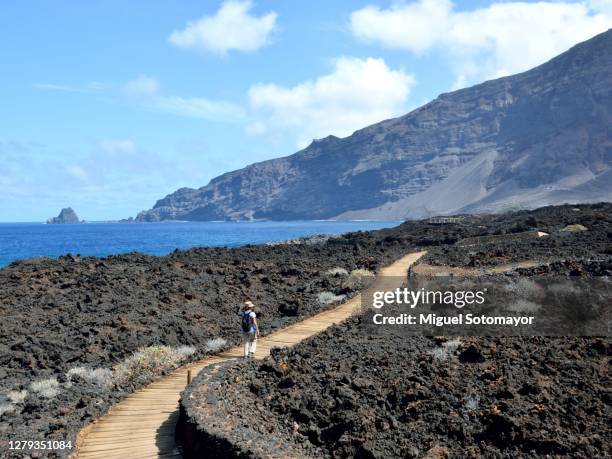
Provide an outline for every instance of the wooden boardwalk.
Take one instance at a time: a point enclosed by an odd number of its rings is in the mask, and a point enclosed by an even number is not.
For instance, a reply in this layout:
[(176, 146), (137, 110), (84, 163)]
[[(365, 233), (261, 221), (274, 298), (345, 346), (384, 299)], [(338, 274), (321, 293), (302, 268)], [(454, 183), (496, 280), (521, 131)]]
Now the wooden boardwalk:
[[(178, 414), (178, 401), (187, 381), (187, 371), (191, 370), (193, 377), (206, 366), (241, 357), (243, 352), (242, 346), (237, 346), (219, 355), (208, 357), (197, 362), (181, 367), (165, 377), (135, 392), (116, 405), (105, 415), (81, 431), (77, 443), (79, 448), (70, 456), (75, 459), (122, 459), (181, 458), (181, 453), (174, 440), (174, 435)], [(257, 347), (256, 358), (265, 358), (273, 347), (292, 346), (301, 341), (324, 330), (335, 323), (345, 320), (360, 309), (360, 295), (332, 309), (325, 311), (259, 339)], [(407, 272), (408, 267), (422, 256), (425, 252), (415, 252), (407, 255), (381, 270), (378, 278), (384, 278), (384, 288), (389, 290), (399, 287)]]

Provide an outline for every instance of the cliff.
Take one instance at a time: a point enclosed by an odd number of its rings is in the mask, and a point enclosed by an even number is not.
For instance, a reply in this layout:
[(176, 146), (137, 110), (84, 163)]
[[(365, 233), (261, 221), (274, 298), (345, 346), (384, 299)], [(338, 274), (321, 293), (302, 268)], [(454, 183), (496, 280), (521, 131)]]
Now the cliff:
[(486, 82), (469, 88), (441, 95), (431, 102), (401, 117), (384, 121), (357, 131), (347, 138), (327, 137), (290, 156), (258, 163), (221, 175), (200, 189), (182, 188), (158, 201), (151, 210), (140, 212), (138, 221), (181, 220), (263, 219), (278, 220), (344, 218), (404, 219), (465, 212), (492, 212), (517, 208), (531, 208), (558, 203), (612, 200), (612, 142), (610, 137), (612, 122), (612, 34), (610, 30), (574, 47), (550, 61), (527, 72)]

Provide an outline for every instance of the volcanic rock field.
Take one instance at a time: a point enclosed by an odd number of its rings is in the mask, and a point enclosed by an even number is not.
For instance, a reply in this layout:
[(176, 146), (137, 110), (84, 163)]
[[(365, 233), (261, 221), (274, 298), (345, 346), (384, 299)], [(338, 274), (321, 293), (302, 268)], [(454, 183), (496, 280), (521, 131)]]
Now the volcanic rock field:
[[(236, 362), (225, 367), (205, 369), (182, 395), (178, 436), (185, 446), (185, 457), (198, 457), (210, 451), (222, 457), (355, 457), (359, 458), (418, 457), (608, 457), (612, 440), (610, 431), (611, 383), (608, 375), (611, 351), (607, 337), (408, 337), (400, 333), (371, 334), (358, 316), (290, 349), (275, 349), (271, 358), (261, 362)], [(430, 228), (431, 239), (420, 239), (420, 246), (427, 246), (429, 252), (420, 263), (470, 269), (535, 260), (535, 267), (517, 269), (508, 275), (609, 276), (612, 272), (612, 207), (608, 205), (550, 207), (535, 211), (493, 216), (465, 216), (460, 224)], [(493, 243), (468, 246), (454, 245), (466, 236), (467, 228), (479, 228), (479, 236), (497, 235)], [(549, 235), (514, 240), (515, 235), (536, 229)]]
[[(159, 375), (145, 373), (129, 378), (116, 378), (117, 368), (137, 351), (154, 346), (188, 349), (182, 363), (239, 343), (238, 307), (248, 297), (256, 304), (263, 335), (335, 304), (320, 300), (322, 292), (337, 300), (355, 294), (360, 285), (347, 283), (347, 273), (359, 268), (374, 271), (413, 250), (428, 249), (424, 264), (481, 267), (536, 258), (544, 263), (520, 274), (610, 275), (612, 271), (612, 204), (555, 207), (495, 216), (464, 216), (460, 224), (438, 225), (423, 221), (407, 222), (393, 229), (240, 248), (198, 248), (157, 258), (136, 253), (100, 258), (68, 255), (55, 259), (35, 259), (16, 262), (0, 271), (0, 448), (5, 449), (8, 439), (74, 440), (77, 432), (123, 397)], [(610, 387), (607, 372), (610, 349), (608, 340), (597, 338), (467, 339), (447, 345), (430, 337), (382, 340), (359, 333), (357, 318), (288, 350), (275, 352), (271, 361), (233, 364), (214, 377), (226, 394), (219, 399), (219, 413), (230, 412), (246, 421), (265, 439), (279, 439), (278, 447), (312, 457), (419, 457), (425, 454), (480, 455), (576, 454), (587, 458), (609, 453)], [(457, 246), (463, 238), (497, 234), (501, 238), (491, 246)], [(503, 235), (538, 229), (550, 236), (503, 242)], [(198, 413), (185, 406), (192, 422), (199, 423)], [(196, 396), (202, 388), (195, 382), (188, 390)], [(570, 225), (582, 225), (585, 230), (564, 230)], [(437, 349), (449, 349), (440, 360)], [(236, 435), (254, 435), (243, 430), (236, 429)], [(266, 456), (261, 449), (248, 454)]]

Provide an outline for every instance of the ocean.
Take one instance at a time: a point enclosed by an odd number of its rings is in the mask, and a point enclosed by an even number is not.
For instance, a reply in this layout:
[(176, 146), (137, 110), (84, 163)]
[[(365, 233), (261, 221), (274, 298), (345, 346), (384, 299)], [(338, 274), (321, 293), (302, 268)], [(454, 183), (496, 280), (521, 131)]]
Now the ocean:
[(248, 244), (254, 244), (291, 239), (318, 234), (337, 234), (360, 230), (364, 231), (396, 226), (401, 222), (395, 221), (293, 221), (289, 222), (175, 222), (126, 224), (112, 223), (89, 223), (81, 224), (49, 225), (38, 223), (0, 223), (0, 268), (15, 260), (36, 257), (57, 257), (68, 253), (86, 256), (104, 256), (136, 251), (152, 255), (165, 255), (177, 249), (187, 249), (200, 246), (220, 246), (235, 247)]

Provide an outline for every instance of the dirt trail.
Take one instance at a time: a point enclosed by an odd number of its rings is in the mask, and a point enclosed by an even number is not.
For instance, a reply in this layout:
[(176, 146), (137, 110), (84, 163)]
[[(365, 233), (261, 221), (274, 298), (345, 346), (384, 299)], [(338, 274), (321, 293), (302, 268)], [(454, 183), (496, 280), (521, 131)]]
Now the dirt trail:
[(534, 260), (527, 260), (518, 262), (503, 264), (487, 267), (478, 268), (456, 267), (425, 264), (427, 263), (422, 263), (414, 267), (413, 273), (428, 276), (464, 276), (473, 277), (480, 276), (487, 273), (493, 273), (497, 274), (512, 271), (519, 268), (530, 268), (548, 264), (549, 262)]
[[(242, 346), (237, 346), (217, 356), (209, 357), (178, 369), (167, 376), (135, 392), (116, 405), (105, 415), (81, 431), (78, 441), (78, 450), (72, 454), (72, 458), (87, 459), (91, 458), (116, 459), (128, 457), (132, 459), (167, 458), (180, 458), (181, 453), (174, 440), (174, 433), (178, 415), (178, 403), (181, 393), (186, 385), (188, 370), (195, 376), (203, 367), (242, 357)], [(291, 346), (326, 329), (333, 324), (341, 322), (360, 309), (360, 296), (356, 296), (335, 308), (322, 312), (300, 322), (261, 338), (258, 343), (256, 358), (261, 359), (268, 356), (272, 348)], [(378, 277), (385, 289), (393, 289), (399, 287), (409, 267), (425, 254), (425, 252), (413, 252), (401, 258), (390, 265), (380, 270)]]

